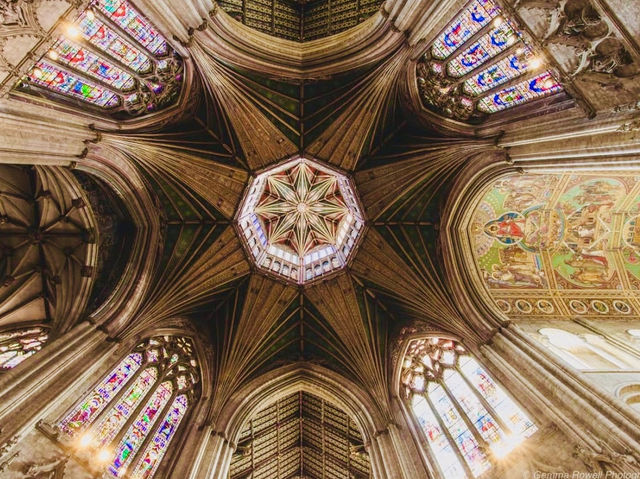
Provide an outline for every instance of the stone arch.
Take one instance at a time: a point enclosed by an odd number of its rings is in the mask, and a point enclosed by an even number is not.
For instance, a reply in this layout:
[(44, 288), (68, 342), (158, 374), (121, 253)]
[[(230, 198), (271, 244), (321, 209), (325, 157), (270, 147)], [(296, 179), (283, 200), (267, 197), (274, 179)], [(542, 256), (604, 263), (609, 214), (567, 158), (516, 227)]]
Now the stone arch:
[[(212, 424), (214, 441), (219, 442), (212, 457), (205, 458), (201, 456), (193, 467), (199, 469), (197, 477), (225, 477), (238, 438), (243, 426), (250, 417), (266, 405), (295, 392), (306, 391), (342, 409), (355, 421), (363, 437), (365, 446), (370, 456), (373, 474), (377, 478), (391, 478), (408, 477), (401, 472), (400, 458), (396, 456), (397, 452), (392, 444), (393, 427), (389, 420), (374, 404), (367, 392), (335, 372), (314, 364), (291, 364), (267, 373), (252, 381), (232, 396), (222, 410), (216, 423)], [(210, 476), (215, 469), (216, 475)]]
[(622, 386), (619, 388), (617, 394), (618, 398), (628, 405), (636, 411), (640, 413), (640, 383), (631, 383)]
[(90, 317), (93, 322), (104, 324), (110, 333), (115, 333), (134, 313), (151, 284), (152, 271), (155, 261), (157, 250), (152, 245), (158, 242), (161, 232), (159, 215), (149, 215), (148, 212), (156, 210), (155, 202), (144, 182), (140, 172), (126, 157), (114, 149), (102, 147), (98, 144), (90, 144), (86, 157), (76, 165), (77, 169), (99, 179), (109, 186), (125, 207), (135, 230), (128, 261), (121, 277), (104, 303), (91, 313)]
[(572, 171), (557, 169), (526, 172), (508, 165), (486, 162), (470, 167), (462, 175), (450, 197), (443, 219), (442, 243), (452, 288), (462, 294), (464, 308), (487, 328), (495, 327), (506, 320), (603, 319), (632, 319), (640, 316), (633, 298), (640, 274), (636, 261), (640, 256), (640, 249), (634, 243), (635, 219), (640, 211), (640, 186), (634, 169), (609, 171), (588, 169)]

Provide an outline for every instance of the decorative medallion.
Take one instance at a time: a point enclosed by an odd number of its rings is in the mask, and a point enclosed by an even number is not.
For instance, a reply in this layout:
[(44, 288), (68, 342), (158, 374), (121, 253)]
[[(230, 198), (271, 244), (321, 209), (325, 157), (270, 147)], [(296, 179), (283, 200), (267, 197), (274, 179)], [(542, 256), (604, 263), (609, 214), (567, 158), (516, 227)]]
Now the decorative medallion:
[(344, 267), (353, 255), (364, 230), (364, 217), (351, 180), (343, 173), (315, 160), (297, 156), (285, 162), (263, 171), (250, 182), (236, 219), (238, 230), (251, 258), (258, 268), (298, 284), (308, 283)]

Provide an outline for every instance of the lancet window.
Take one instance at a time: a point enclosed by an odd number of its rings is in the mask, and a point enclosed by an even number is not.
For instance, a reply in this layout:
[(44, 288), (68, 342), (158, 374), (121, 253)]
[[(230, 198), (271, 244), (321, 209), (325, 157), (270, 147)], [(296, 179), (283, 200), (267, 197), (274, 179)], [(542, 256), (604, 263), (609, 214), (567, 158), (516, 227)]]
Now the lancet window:
[(147, 479), (154, 476), (189, 408), (197, 398), (200, 379), (193, 346), (189, 339), (171, 336), (162, 336), (146, 340), (122, 360), (79, 402), (66, 414), (59, 424), (61, 440), (73, 449), (80, 458), (95, 458), (109, 476), (136, 479)]
[(42, 349), (48, 338), (48, 331), (41, 327), (26, 328), (11, 330), (0, 333), (0, 372), (8, 370), (13, 368)]
[(543, 328), (538, 331), (542, 341), (554, 354), (573, 367), (580, 370), (627, 370), (640, 368), (640, 359), (633, 356), (621, 350), (598, 335), (590, 334), (578, 335), (565, 330), (553, 328)]
[(509, 19), (497, 2), (493, 0), (473, 0), (434, 42), (418, 64), (417, 71), (418, 84), (424, 105), (437, 112), (459, 120), (477, 120), (494, 113), (561, 91), (562, 87), (553, 71), (545, 67), (541, 54), (532, 46), (513, 20)]
[(481, 365), (457, 342), (446, 338), (432, 337), (412, 340), (408, 347), (403, 360), (401, 374), (401, 393), (427, 444), (427, 453), (431, 463), (435, 465), (441, 477), (446, 479), (478, 477), (491, 468), (493, 463), (508, 454), (538, 429), (521, 409), (487, 373)]
[(137, 11), (125, 0), (95, 0), (74, 21), (67, 23), (49, 51), (35, 63), (20, 86), (23, 91), (42, 92), (75, 102), (80, 106), (91, 105), (120, 117), (134, 116), (159, 109), (174, 103), (180, 93), (183, 67), (180, 59), (161, 34)]

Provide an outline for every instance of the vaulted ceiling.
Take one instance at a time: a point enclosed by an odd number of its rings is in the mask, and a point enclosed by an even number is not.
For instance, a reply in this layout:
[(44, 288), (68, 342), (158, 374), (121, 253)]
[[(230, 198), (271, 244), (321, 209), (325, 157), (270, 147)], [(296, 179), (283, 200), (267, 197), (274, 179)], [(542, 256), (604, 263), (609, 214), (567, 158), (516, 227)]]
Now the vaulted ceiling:
[(300, 391), (281, 399), (257, 412), (247, 423), (240, 434), (236, 451), (231, 462), (229, 479), (304, 479), (365, 479), (371, 477), (371, 467), (361, 434), (353, 420), (340, 408), (310, 393)]
[[(173, 317), (189, 317), (211, 348), (211, 381), (216, 392), (210, 399), (208, 419), (214, 425), (231, 396), (251, 379), (282, 364), (304, 361), (322, 364), (352, 381), (366, 391), (383, 416), (390, 417), (390, 361), (397, 334), (403, 327), (416, 325), (459, 336), (471, 343), (490, 337), (490, 331), (470, 326), (444, 273), (441, 239), (441, 219), (449, 191), (460, 170), (481, 158), (502, 162), (506, 155), (496, 147), (497, 130), (493, 136), (456, 124), (457, 134), (452, 135), (452, 125), (421, 110), (408, 88), (416, 95), (415, 72), (417, 53), (395, 26), (384, 26), (385, 41), (369, 44), (353, 58), (322, 62), (292, 41), (284, 46), (300, 57), (253, 58), (235, 42), (223, 43), (221, 30), (232, 21), (233, 28), (244, 27), (223, 13), (214, 11), (198, 29), (190, 27), (188, 40), (181, 42), (195, 81), (182, 95), (190, 98), (179, 115), (146, 117), (144, 126), (99, 122), (97, 140), (87, 143), (84, 158), (119, 158), (137, 170), (156, 205), (149, 215), (159, 218), (161, 231), (152, 247), (157, 255), (149, 287), (131, 321), (103, 324), (112, 337), (134, 335)], [(345, 269), (302, 287), (262, 274), (245, 251), (233, 225), (245, 189), (256, 172), (297, 154), (307, 155), (342, 171), (352, 178), (363, 206), (368, 228), (360, 246)], [(279, 459), (292, 477), (320, 477), (312, 464), (330, 454), (312, 433), (330, 428), (321, 419), (313, 432), (304, 425), (330, 406), (303, 393), (282, 400), (257, 417), (278, 432), (264, 448), (266, 457), (255, 458), (261, 438), (254, 423), (242, 434), (253, 441), (236, 455), (235, 477), (261, 477), (257, 470), (272, 460), (274, 443), (292, 453)], [(331, 9), (344, 4), (347, 15), (317, 13), (330, 4), (323, 1), (300, 3), (274, 0), (267, 4), (224, 1), (219, 4), (248, 26), (269, 34), (300, 41), (332, 34), (362, 20), (373, 11), (367, 2), (331, 2)], [(40, 190), (25, 180), (29, 200), (22, 200), (32, 222), (40, 220), (34, 212)], [(41, 291), (49, 283), (35, 266), (28, 270)], [(88, 249), (85, 224), (78, 231), (76, 249)], [(69, 197), (61, 217), (83, 206)], [(340, 441), (358, 440), (359, 436), (348, 426)], [(288, 26), (280, 24), (284, 7), (293, 13)], [(349, 463), (345, 449), (329, 460)], [(86, 276), (75, 264), (75, 282)], [(33, 252), (33, 264), (47, 260)], [(15, 90), (13, 96), (25, 102), (26, 96)], [(375, 17), (381, 25), (390, 12)], [(286, 48), (272, 39), (274, 50)], [(304, 461), (305, 448), (314, 459)], [(576, 107), (569, 99), (561, 107)], [(257, 43), (265, 38), (253, 32)], [(512, 117), (501, 116), (504, 125)]]
[(378, 11), (382, 0), (337, 0), (222, 0), (219, 5), (235, 19), (258, 31), (285, 39), (296, 41), (308, 41), (329, 36), (348, 29), (362, 22)]

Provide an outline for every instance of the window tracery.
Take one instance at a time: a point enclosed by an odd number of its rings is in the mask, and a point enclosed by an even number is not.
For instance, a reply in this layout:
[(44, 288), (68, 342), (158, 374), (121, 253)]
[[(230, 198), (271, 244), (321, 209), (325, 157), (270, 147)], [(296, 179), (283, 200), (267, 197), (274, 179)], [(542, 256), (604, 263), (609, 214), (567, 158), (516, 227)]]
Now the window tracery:
[(34, 327), (8, 331), (0, 333), (0, 371), (12, 369), (37, 352), (40, 351), (48, 339), (48, 334), (47, 330), (41, 327)]
[(154, 476), (180, 423), (197, 397), (200, 378), (193, 346), (190, 340), (182, 337), (163, 336), (149, 339), (140, 344), (91, 390), (89, 394), (69, 411), (59, 423), (61, 441), (73, 448), (78, 456), (96, 457), (109, 476), (147, 479)]
[(507, 18), (497, 2), (490, 0), (473, 0), (434, 42), (417, 66), (418, 86), (425, 106), (454, 119), (469, 121), (477, 121), (488, 115), (561, 91), (562, 87), (551, 70), (545, 70), (540, 56), (530, 44), (514, 22)]
[(446, 338), (433, 337), (413, 340), (409, 344), (403, 360), (400, 381), (401, 393), (426, 439), (429, 455), (436, 464), (442, 477), (449, 479), (478, 477), (491, 468), (494, 461), (505, 456), (527, 438), (536, 432), (537, 428), (520, 408), (493, 380), (482, 367), (458, 342)]
[(120, 117), (135, 116), (160, 109), (173, 103), (179, 95), (181, 88), (183, 66), (180, 58), (170, 47), (162, 35), (138, 12), (125, 0), (96, 0), (71, 23), (67, 24), (63, 34), (56, 40), (47, 54), (37, 61), (20, 85), (20, 89), (43, 92), (48, 91), (84, 106), (89, 104)]

